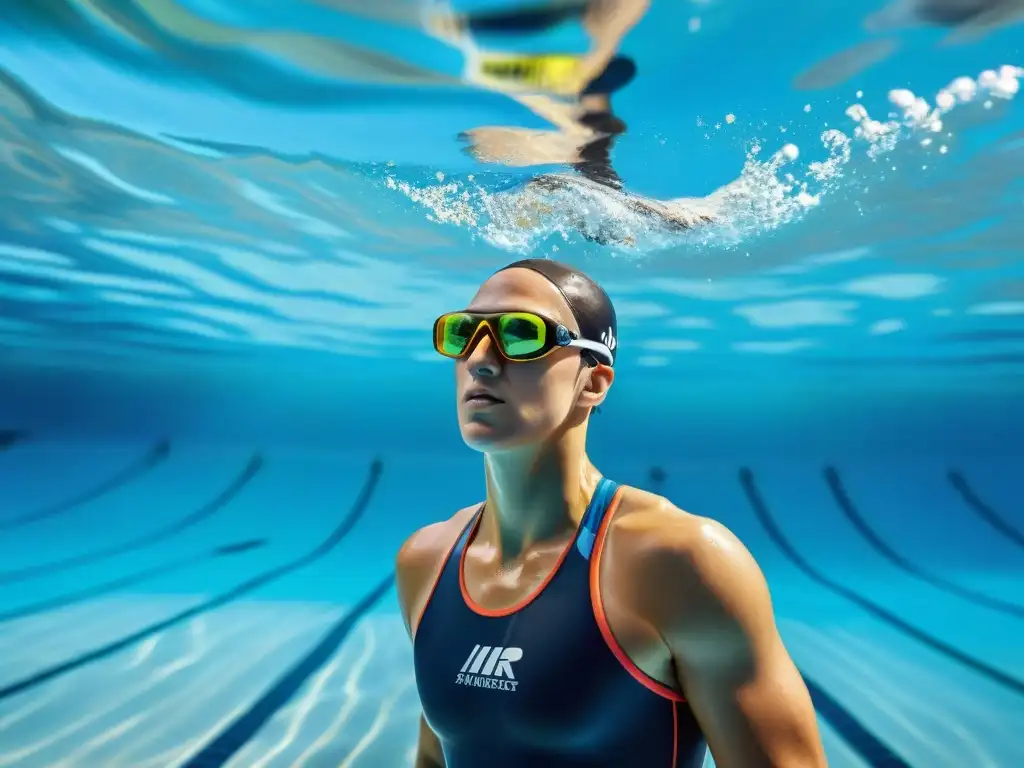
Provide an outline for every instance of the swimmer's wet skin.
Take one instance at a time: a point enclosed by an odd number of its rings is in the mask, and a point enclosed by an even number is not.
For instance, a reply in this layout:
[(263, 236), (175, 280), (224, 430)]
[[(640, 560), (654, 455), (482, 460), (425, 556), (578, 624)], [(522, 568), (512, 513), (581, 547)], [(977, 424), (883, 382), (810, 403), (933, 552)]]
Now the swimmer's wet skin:
[(484, 455), (487, 498), (411, 535), (398, 555), (397, 578), (401, 607), (414, 647), (416, 681), (423, 709), (416, 763), (417, 768), (522, 768), (528, 766), (572, 766), (578, 768), (699, 768), (709, 746), (719, 768), (821, 768), (826, 765), (810, 697), (777, 632), (765, 580), (744, 546), (720, 524), (679, 510), (664, 498), (605, 479), (585, 455), (589, 414), (605, 401), (614, 380), (618, 345), (614, 307), (605, 292), (582, 272), (553, 261), (532, 258), (508, 266), (487, 279), (468, 308), (443, 314), (434, 325), (434, 349), (455, 361), (458, 421), (464, 442)]
[[(614, 194), (619, 201), (634, 213), (645, 218), (652, 228), (671, 233), (679, 233), (716, 223), (719, 219), (717, 205), (707, 200), (681, 198), (664, 201), (642, 197), (590, 178), (567, 174), (555, 173), (538, 175), (527, 183), (527, 188), (552, 193), (571, 190), (577, 190), (592, 194)], [(620, 230), (615, 221), (601, 222), (587, 222), (581, 216), (571, 222), (575, 229), (586, 239), (604, 245), (636, 245), (632, 234)], [(541, 216), (552, 213), (553, 207), (535, 199), (530, 202), (530, 210), (523, 209), (516, 223), (523, 228), (536, 225), (530, 214)]]

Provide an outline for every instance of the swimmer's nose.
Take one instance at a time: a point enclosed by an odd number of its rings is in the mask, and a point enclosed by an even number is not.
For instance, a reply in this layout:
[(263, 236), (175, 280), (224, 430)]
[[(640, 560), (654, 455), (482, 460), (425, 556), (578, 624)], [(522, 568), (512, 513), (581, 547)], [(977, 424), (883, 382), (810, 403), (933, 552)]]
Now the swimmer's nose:
[(501, 358), (495, 346), (495, 342), (489, 333), (483, 333), (471, 351), (467, 359), (467, 366), (474, 377), (489, 378), (497, 377), (501, 372)]

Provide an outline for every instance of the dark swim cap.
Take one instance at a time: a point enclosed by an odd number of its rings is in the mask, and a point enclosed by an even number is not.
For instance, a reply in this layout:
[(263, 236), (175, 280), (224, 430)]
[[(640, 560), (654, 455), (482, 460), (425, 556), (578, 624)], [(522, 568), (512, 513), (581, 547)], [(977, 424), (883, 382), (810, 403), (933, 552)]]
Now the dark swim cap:
[(611, 352), (613, 360), (617, 357), (617, 327), (616, 314), (609, 296), (595, 281), (581, 271), (562, 263), (548, 259), (535, 259), (519, 260), (502, 268), (498, 272), (516, 268), (528, 269), (542, 275), (558, 289), (571, 311), (579, 327), (582, 339), (603, 343)]

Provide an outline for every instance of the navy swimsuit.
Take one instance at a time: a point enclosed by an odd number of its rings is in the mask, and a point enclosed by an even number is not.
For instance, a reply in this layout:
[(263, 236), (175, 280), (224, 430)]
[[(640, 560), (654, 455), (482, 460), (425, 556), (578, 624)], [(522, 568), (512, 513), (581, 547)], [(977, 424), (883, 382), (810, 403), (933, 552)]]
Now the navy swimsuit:
[(425, 719), (440, 740), (448, 768), (528, 768), (535, 766), (586, 768), (701, 768), (707, 746), (690, 709), (680, 695), (636, 669), (617, 644), (609, 631), (597, 589), (598, 562), (608, 519), (614, 514), (617, 485), (602, 478), (575, 536), (546, 584), (521, 603), (496, 612), (474, 605), (464, 585), (463, 555), (479, 524), (480, 512), (466, 526), (448, 556), (415, 632), (414, 649), (416, 680)]

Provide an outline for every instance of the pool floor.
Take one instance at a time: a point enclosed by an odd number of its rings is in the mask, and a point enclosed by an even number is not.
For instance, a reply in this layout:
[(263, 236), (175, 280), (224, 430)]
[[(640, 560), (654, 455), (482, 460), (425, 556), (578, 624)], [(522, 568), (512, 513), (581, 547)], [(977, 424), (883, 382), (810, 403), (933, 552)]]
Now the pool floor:
[[(410, 766), (419, 713), (407, 637), (397, 612), (391, 573), (395, 551), (410, 531), (478, 499), (479, 469), (473, 454), (373, 456), (307, 449), (153, 441), (102, 443), (9, 438), (0, 454), (0, 766), (310, 766)], [(649, 464), (634, 458), (600, 462), (616, 480), (656, 488), (684, 508), (722, 520), (748, 545), (769, 577), (781, 632), (812, 693), (831, 767), (877, 766), (1024, 766), (1024, 535), (1024, 516), (1014, 484), (1021, 457), (817, 462), (776, 458), (731, 462), (680, 461), (661, 465), (663, 477), (651, 479)]]

